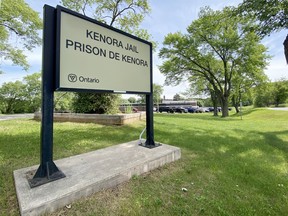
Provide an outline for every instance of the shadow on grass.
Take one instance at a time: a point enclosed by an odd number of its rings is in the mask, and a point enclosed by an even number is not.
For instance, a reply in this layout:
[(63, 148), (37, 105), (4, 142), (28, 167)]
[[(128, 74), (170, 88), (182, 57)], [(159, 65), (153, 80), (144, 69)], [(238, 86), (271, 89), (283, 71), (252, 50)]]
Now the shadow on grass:
[(232, 117), (241, 117), (241, 115), (244, 116), (250, 115), (251, 114), (257, 111), (255, 110), (257, 109), (250, 109), (241, 113), (239, 112), (240, 113), (235, 113), (230, 116)]
[[(126, 126), (103, 126), (95, 124), (86, 124), (64, 123), (55, 123), (53, 136), (54, 158), (55, 160), (61, 158), (94, 150), (129, 141), (138, 139), (142, 129), (128, 125)], [(34, 130), (29, 132), (24, 130), (21, 132), (12, 134), (10, 133), (5, 134), (5, 133), (0, 134), (0, 141), (1, 145), (0, 156), (5, 159), (3, 163), (8, 163), (14, 160), (19, 160), (19, 165), (24, 167), (39, 161), (40, 151), (40, 127), (38, 130)]]
[(287, 137), (288, 131), (288, 130), (284, 131), (276, 132), (272, 132), (260, 133), (264, 138), (266, 144), (271, 146), (273, 149), (277, 149), (285, 155), (288, 161), (288, 142), (281, 139), (278, 137), (281, 136), (286, 135)]
[[(164, 143), (180, 147), (182, 151), (182, 159), (175, 163), (173, 171), (169, 170), (169, 175), (158, 176), (160, 182), (159, 188), (152, 187), (158, 180), (152, 179), (151, 190), (144, 190), (140, 197), (157, 197), (162, 199), (165, 204), (164, 212), (175, 215), (181, 212), (185, 215), (195, 215), (199, 214), (214, 215), (285, 215), (288, 211), (288, 194), (286, 185), (287, 179), (288, 142), (283, 137), (288, 135), (288, 130), (263, 132), (257, 126), (252, 130), (246, 129), (245, 126), (235, 127), (236, 119), (225, 119), (199, 114), (155, 115), (155, 140)], [(137, 139), (146, 122), (141, 122), (140, 124), (120, 127), (114, 126), (105, 126), (90, 124), (56, 123), (54, 129), (54, 159), (62, 158)], [(1, 207), (0, 215), (18, 214), (18, 208), (12, 174), (13, 170), (39, 163), (39, 126), (30, 131), (0, 133), (0, 169), (0, 193), (4, 194), (0, 200)], [(190, 192), (183, 194), (178, 191), (184, 185)], [(131, 208), (138, 205), (132, 201)], [(229, 122), (229, 126), (223, 127), (225, 122)], [(209, 124), (214, 126), (208, 128)]]
[(180, 113), (170, 114), (163, 113), (161, 114), (156, 114), (156, 116), (168, 118), (173, 119), (175, 119), (171, 121), (173, 121), (176, 119), (192, 119), (190, 120), (196, 119), (204, 121), (220, 121), (218, 122), (224, 121), (228, 121), (226, 122), (232, 121), (236, 121), (241, 120), (239, 116), (239, 119), (233, 118), (225, 118), (221, 117), (221, 113), (220, 112), (219, 116), (213, 116), (213, 113), (196, 113), (178, 114)]
[[(18, 215), (19, 213), (13, 178), (13, 171), (22, 168), (40, 164), (40, 122), (38, 122), (27, 120), (13, 120), (9, 122), (1, 123), (0, 134), (0, 192), (1, 196), (0, 201), (0, 215)], [(141, 121), (137, 126), (130, 125), (122, 126), (103, 126), (94, 124), (58, 123), (54, 123), (53, 160), (67, 157), (78, 154), (84, 153), (117, 144), (138, 139), (139, 135), (144, 127)]]

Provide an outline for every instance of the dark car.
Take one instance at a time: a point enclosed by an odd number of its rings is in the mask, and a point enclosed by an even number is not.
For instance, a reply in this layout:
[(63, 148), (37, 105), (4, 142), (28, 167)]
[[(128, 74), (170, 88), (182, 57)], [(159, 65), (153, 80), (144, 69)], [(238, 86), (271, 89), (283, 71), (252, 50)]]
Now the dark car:
[(181, 113), (187, 113), (188, 111), (186, 108), (182, 107), (174, 107), (176, 108), (172, 108), (176, 111), (174, 112)]
[(209, 112), (213, 112), (214, 111), (214, 107), (208, 107)]
[(162, 112), (173, 113), (176, 111), (171, 107), (165, 106), (167, 107), (159, 107), (159, 112), (162, 113)]
[[(214, 110), (214, 107), (210, 107), (207, 109), (211, 112), (215, 111)], [(217, 107), (219, 113), (220, 111), (221, 113), (222, 108), (221, 110), (221, 107)]]
[[(214, 107), (210, 107), (207, 109), (211, 112), (215, 111), (214, 110)], [(221, 113), (222, 109), (221, 107), (217, 107), (219, 113), (220, 111)], [(229, 107), (228, 110), (230, 111), (233, 109)]]
[(197, 108), (193, 107), (188, 107), (187, 110), (189, 113), (195, 113)]

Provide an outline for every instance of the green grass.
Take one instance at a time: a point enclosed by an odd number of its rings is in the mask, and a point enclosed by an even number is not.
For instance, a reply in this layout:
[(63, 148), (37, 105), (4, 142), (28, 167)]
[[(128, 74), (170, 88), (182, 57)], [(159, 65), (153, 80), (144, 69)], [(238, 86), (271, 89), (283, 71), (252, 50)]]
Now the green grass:
[[(182, 158), (178, 161), (141, 176), (133, 176), (132, 180), (117, 187), (97, 193), (87, 198), (72, 203), (71, 208), (62, 208), (52, 215), (176, 215), (288, 215), (288, 112), (263, 109), (245, 109), (243, 115), (243, 120), (235, 114), (228, 118), (213, 117), (209, 114), (156, 114), (154, 118), (155, 124), (155, 140), (180, 147), (182, 151)], [(39, 137), (40, 123), (30, 120), (0, 121), (0, 215), (18, 215), (19, 211), (12, 174), (13, 170), (39, 163)], [(146, 122), (141, 122), (136, 124), (122, 127), (101, 126), (94, 124), (54, 123), (54, 158), (57, 159), (137, 139)], [(183, 192), (181, 188), (186, 188), (188, 192)]]

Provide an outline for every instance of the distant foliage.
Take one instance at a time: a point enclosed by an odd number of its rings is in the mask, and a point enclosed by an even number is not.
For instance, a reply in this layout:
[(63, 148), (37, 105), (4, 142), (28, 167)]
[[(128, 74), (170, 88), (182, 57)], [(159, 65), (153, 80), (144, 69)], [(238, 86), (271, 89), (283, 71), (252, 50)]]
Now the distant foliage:
[(271, 91), (272, 85), (269, 83), (265, 83), (267, 84), (262, 84), (256, 87), (254, 91), (255, 91), (254, 95), (254, 99), (253, 103), (254, 107), (267, 107), (271, 105), (272, 103), (272, 89)]
[(258, 86), (254, 89), (254, 103), (253, 103), (255, 107), (267, 107), (271, 105), (279, 106), (281, 104), (286, 103), (286, 102), (288, 98), (288, 80), (282, 78), (282, 79), (279, 80), (275, 82), (270, 82), (264, 83)]
[(129, 97), (128, 100), (129, 103), (136, 103), (136, 98), (134, 97)]
[(173, 97), (173, 100), (176, 101), (184, 100), (184, 99), (180, 94), (176, 93)]
[[(25, 76), (22, 81), (18, 81), (5, 83), (0, 87), (0, 113), (6, 113), (4, 114), (15, 113), (32, 113), (40, 110), (41, 106), (41, 73), (36, 73), (29, 75)], [(72, 104), (74, 93), (68, 92), (54, 92), (54, 111), (59, 112), (64, 112), (72, 110)]]
[(1, 86), (0, 91), (0, 105), (1, 113), (22, 113), (27, 112), (29, 113), (34, 112), (40, 109), (41, 101), (41, 82), (40, 77), (41, 77), (40, 73), (34, 73), (23, 78), (23, 82), (19, 81), (5, 83)]
[(288, 80), (286, 80), (282, 78), (282, 79), (274, 83), (273, 84), (272, 94), (273, 100), (275, 106), (278, 107), (280, 104), (285, 103), (288, 98)]

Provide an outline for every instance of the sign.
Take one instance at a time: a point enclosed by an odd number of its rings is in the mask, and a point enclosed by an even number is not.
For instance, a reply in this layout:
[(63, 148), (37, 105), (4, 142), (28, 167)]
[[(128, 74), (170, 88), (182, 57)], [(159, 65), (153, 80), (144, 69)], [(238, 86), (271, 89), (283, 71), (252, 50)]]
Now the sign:
[(128, 93), (151, 93), (152, 68), (152, 43), (143, 40), (79, 14), (58, 6), (57, 9), (57, 18), (56, 75), (56, 90), (60, 90), (81, 91), (85, 90)]
[[(40, 165), (32, 179), (28, 180), (31, 188), (65, 177), (65, 175), (56, 165), (53, 161), (53, 136), (54, 90), (73, 91), (92, 91), (134, 93), (141, 93), (146, 94), (146, 141), (143, 147), (152, 148), (159, 146), (160, 144), (155, 145), (154, 138), (153, 113), (152, 68), (152, 44), (128, 34), (95, 21), (60, 6), (56, 9), (48, 5), (44, 6), (43, 20), (44, 28), (43, 27), (42, 86), (42, 101), (41, 110), (42, 114), (41, 125), (41, 140)], [(56, 78), (56, 87), (55, 82), (54, 78)]]

